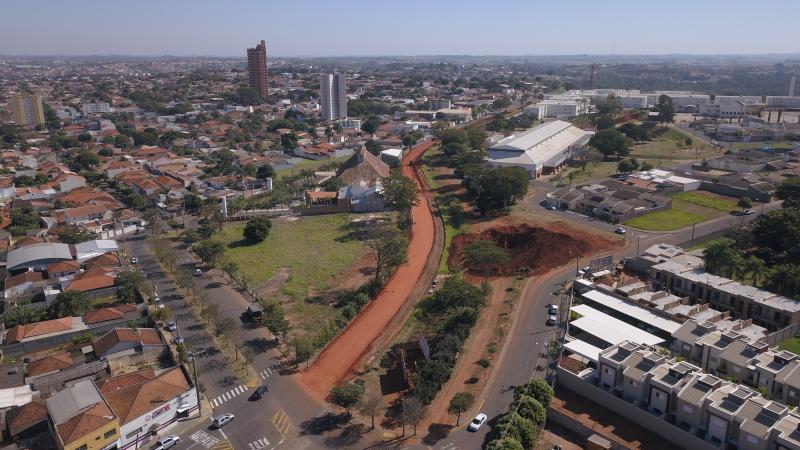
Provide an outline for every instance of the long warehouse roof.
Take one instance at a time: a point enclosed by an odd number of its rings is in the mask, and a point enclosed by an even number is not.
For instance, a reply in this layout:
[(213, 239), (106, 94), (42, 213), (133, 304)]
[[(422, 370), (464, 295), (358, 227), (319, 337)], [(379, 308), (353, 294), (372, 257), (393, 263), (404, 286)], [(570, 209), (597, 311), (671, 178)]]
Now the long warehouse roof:
[(620, 299), (596, 290), (591, 290), (580, 295), (586, 298), (620, 313), (638, 320), (671, 334), (678, 330), (682, 324), (655, 314), (640, 307), (626, 302)]
[(571, 308), (571, 310), (583, 316), (575, 321), (570, 322), (570, 327), (576, 327), (612, 345), (620, 343), (627, 340), (633, 342), (652, 346), (660, 344), (665, 341), (658, 337), (595, 309), (587, 305), (578, 305)]

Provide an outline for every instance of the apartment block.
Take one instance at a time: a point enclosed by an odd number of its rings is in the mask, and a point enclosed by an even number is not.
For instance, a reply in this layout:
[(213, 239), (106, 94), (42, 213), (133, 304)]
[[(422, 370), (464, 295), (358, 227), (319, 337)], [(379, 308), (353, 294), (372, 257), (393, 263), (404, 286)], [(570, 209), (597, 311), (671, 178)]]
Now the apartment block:
[(623, 342), (600, 352), (597, 369), (586, 369), (576, 374), (559, 367), (558, 380), (560, 385), (604, 406), (680, 447), (696, 449), (728, 449), (732, 448), (754, 450), (779, 449), (800, 449), (800, 416), (785, 405), (760, 394), (755, 390), (703, 371), (700, 367), (675, 358), (669, 358), (654, 352), (647, 346)]
[(45, 122), (41, 96), (34, 94), (21, 94), (12, 96), (11, 102), (14, 120), (18, 125), (26, 125), (30, 126), (43, 125)]

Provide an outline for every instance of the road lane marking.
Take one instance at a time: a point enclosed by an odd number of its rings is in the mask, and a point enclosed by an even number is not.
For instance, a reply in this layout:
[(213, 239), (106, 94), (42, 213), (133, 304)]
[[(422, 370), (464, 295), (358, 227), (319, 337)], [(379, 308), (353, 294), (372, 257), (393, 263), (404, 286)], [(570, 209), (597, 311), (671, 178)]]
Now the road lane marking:
[(283, 442), (288, 435), (294, 430), (294, 426), (291, 422), (286, 413), (281, 409), (274, 414), (272, 418), (272, 422), (276, 429), (281, 435), (283, 439), (279, 443), (279, 444)]
[(208, 449), (220, 442), (217, 438), (209, 434), (202, 430), (199, 430), (190, 435), (190, 439), (196, 443)]

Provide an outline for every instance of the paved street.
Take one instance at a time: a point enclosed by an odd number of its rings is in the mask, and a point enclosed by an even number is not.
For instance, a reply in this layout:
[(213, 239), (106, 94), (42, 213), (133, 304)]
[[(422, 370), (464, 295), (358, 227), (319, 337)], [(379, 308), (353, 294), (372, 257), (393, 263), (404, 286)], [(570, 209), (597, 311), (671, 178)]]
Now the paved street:
[[(210, 423), (199, 423), (190, 433), (184, 433), (179, 449), (198, 447), (220, 449), (230, 444), (235, 448), (259, 450), (279, 447), (292, 448), (316, 448), (316, 444), (309, 438), (298, 438), (299, 424), (322, 413), (326, 406), (307, 396), (289, 375), (293, 373), (293, 367), (286, 367), (272, 344), (273, 336), (263, 327), (253, 328), (242, 322), (242, 314), (249, 303), (242, 295), (222, 281), (218, 274), (212, 271), (197, 278), (197, 282), (211, 302), (218, 304), (221, 317), (234, 319), (238, 325), (235, 336), (240, 349), (251, 348), (256, 351), (255, 366), (259, 382), (268, 385), (270, 390), (264, 399), (255, 401), (251, 397), (255, 386), (246, 387), (237, 377), (201, 323), (197, 321), (171, 281), (167, 279), (147, 247), (144, 236), (128, 239), (128, 246), (138, 258), (140, 269), (153, 284), (163, 302), (173, 311), (178, 330), (190, 351), (206, 350), (207, 356), (199, 357), (196, 362), (198, 381), (213, 409), (214, 415), (231, 412), (235, 414), (235, 419), (221, 430), (209, 430)], [(192, 270), (197, 263), (187, 251), (178, 248), (179, 265)]]

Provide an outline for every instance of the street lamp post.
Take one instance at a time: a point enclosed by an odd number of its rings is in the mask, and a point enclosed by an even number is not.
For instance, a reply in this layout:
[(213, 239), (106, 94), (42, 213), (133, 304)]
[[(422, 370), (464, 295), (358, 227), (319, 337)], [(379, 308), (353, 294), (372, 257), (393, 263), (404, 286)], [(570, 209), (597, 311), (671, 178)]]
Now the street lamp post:
[(197, 377), (196, 366), (195, 359), (196, 361), (196, 356), (194, 352), (192, 352), (191, 357), (193, 374), (196, 394), (198, 405), (198, 412), (199, 416), (202, 416), (202, 403), (200, 397), (198, 384)]

